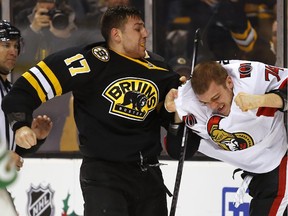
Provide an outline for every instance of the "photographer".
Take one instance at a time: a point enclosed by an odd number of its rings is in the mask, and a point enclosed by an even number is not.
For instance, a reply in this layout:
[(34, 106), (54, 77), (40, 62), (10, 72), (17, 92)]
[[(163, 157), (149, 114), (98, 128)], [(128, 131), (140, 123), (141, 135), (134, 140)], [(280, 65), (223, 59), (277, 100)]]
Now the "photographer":
[(65, 48), (71, 44), (75, 44), (74, 35), (77, 28), (74, 22), (75, 18), (75, 13), (71, 7), (63, 2), (59, 2), (54, 0), (38, 0), (32, 12), (28, 17), (30, 25), (26, 27), (23, 31), (24, 45), (24, 55), (20, 60), (21, 64), (27, 68), (45, 57), (50, 54), (61, 49)]

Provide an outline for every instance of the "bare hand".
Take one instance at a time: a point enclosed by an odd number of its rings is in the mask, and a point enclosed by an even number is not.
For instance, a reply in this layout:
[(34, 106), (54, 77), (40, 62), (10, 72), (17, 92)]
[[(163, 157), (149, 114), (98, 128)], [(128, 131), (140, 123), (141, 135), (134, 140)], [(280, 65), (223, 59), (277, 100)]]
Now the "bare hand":
[(41, 140), (46, 138), (49, 134), (52, 128), (53, 124), (51, 120), (48, 116), (44, 115), (42, 116), (40, 115), (33, 119), (32, 123), (31, 128), (35, 134), (37, 139)]
[(181, 84), (185, 84), (187, 80), (187, 77), (185, 76), (181, 76), (179, 80), (181, 83)]
[(37, 139), (36, 135), (31, 128), (27, 127), (28, 126), (24, 126), (16, 130), (15, 135), (15, 141), (17, 145), (23, 148), (28, 149), (29, 149), (33, 146), (37, 144)]
[(24, 162), (22, 157), (20, 156), (16, 153), (12, 151), (8, 151), (10, 152), (11, 163), (14, 164), (15, 164), (17, 172), (18, 171), (22, 168)]
[(263, 97), (260, 95), (253, 95), (241, 92), (235, 97), (235, 99), (234, 100), (237, 106), (244, 112), (246, 112), (246, 111), (259, 108), (263, 103)]
[(40, 31), (41, 29), (45, 27), (49, 27), (51, 22), (50, 19), (49, 15), (46, 13), (48, 13), (48, 9), (44, 8), (37, 8), (32, 21), (31, 26), (32, 30), (36, 32)]
[(178, 97), (178, 90), (176, 89), (171, 89), (167, 94), (165, 98), (164, 104), (165, 108), (168, 112), (175, 112), (176, 110), (176, 106), (174, 100), (175, 99)]

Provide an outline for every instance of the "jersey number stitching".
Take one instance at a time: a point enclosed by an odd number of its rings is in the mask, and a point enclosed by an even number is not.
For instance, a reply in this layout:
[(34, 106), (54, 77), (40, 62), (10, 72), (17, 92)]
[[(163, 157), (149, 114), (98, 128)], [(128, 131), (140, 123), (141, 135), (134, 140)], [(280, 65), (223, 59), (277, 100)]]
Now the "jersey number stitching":
[(72, 67), (72, 66), (68, 68), (70, 72), (71, 76), (74, 76), (80, 73), (89, 73), (91, 71), (89, 66), (86, 60), (82, 54), (77, 54), (73, 56), (64, 60), (65, 64), (68, 66), (72, 63), (78, 61), (80, 61), (79, 62), (81, 66), (77, 67)]

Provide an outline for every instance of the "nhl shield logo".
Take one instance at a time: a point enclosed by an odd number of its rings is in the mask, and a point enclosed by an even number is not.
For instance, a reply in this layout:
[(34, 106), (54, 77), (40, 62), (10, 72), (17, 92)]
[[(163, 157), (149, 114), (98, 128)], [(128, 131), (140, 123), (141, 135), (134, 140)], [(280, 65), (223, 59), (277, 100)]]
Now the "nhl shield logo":
[(54, 208), (55, 208), (52, 202), (53, 194), (54, 196), (54, 191), (52, 191), (49, 184), (45, 187), (41, 186), (41, 185), (37, 187), (31, 186), (30, 190), (28, 192), (28, 206), (27, 210), (28, 216), (54, 216)]

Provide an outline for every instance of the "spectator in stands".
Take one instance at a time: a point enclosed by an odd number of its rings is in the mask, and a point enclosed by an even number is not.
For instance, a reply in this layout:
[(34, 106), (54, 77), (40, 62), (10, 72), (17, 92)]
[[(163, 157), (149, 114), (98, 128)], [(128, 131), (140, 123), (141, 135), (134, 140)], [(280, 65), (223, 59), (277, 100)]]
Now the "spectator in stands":
[(81, 40), (86, 42), (84, 43), (91, 43), (98, 40), (104, 40), (100, 31), (102, 14), (103, 15), (109, 6), (110, 7), (121, 5), (130, 5), (130, 0), (105, 0), (99, 1), (91, 0), (87, 0), (88, 8), (86, 17), (80, 21), (79, 26), (79, 30), (82, 34)]
[[(275, 60), (275, 55), (270, 49), (270, 38), (268, 29), (271, 29), (272, 22), (275, 18), (275, 10), (276, 0), (269, 1), (263, 0), (193, 0), (195, 1), (182, 0), (182, 6), (181, 17), (190, 17), (190, 22), (182, 26), (176, 26), (178, 32), (189, 29), (189, 34), (182, 37), (178, 34), (178, 41), (174, 37), (168, 38), (167, 45), (172, 44), (172, 47), (181, 47), (180, 45), (184, 43), (188, 44), (187, 49), (183, 51), (183, 55), (190, 58), (193, 50), (193, 38), (196, 29), (201, 28), (201, 37), (203, 42), (203, 46), (199, 47), (199, 55), (206, 57), (204, 60), (242, 59), (260, 61), (269, 64), (274, 64)], [(171, 52), (169, 59), (175, 57)], [(252, 16), (252, 7), (254, 11), (255, 16)], [(178, 20), (176, 16), (174, 20)]]
[(28, 17), (30, 25), (26, 27), (23, 31), (23, 36), (25, 45), (24, 50), (24, 54), (20, 59), (18, 64), (24, 64), (28, 67), (35, 63), (44, 58), (48, 55), (56, 51), (63, 49), (72, 44), (75, 45), (76, 40), (75, 31), (77, 28), (74, 22), (75, 18), (75, 12), (69, 5), (64, 2), (56, 3), (55, 0), (38, 0), (32, 12)]

